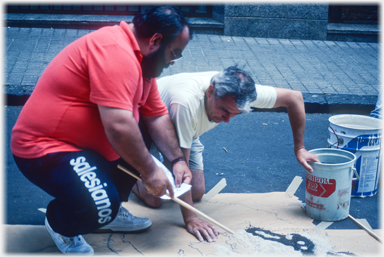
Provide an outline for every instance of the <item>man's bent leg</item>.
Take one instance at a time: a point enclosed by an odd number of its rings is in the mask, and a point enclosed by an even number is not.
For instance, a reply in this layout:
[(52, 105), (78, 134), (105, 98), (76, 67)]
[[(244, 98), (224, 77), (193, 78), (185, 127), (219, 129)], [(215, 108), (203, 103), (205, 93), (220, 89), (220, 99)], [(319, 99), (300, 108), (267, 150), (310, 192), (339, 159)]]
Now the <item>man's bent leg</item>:
[(56, 199), (50, 202), (47, 208), (45, 223), (46, 228), (57, 246), (62, 253), (69, 254), (93, 254), (94, 250), (84, 239), (81, 234), (89, 233), (99, 227), (112, 221), (117, 214), (120, 204), (120, 198), (111, 178), (110, 172), (107, 161), (96, 153), (89, 151), (78, 151), (80, 152), (55, 153), (44, 156), (40, 158), (30, 159), (21, 158), (14, 156), (15, 161), (21, 171), (30, 181), (38, 186)]
[(46, 215), (50, 225), (54, 231), (68, 237), (89, 233), (102, 226), (106, 225), (114, 219), (119, 209), (120, 203), (120, 197), (111, 177), (108, 161), (96, 153), (89, 151), (81, 151), (77, 152), (73, 152), (49, 154), (41, 158), (31, 159), (26, 159), (15, 157), (16, 162), (22, 172), (30, 181), (38, 186), (55, 198), (48, 206)]

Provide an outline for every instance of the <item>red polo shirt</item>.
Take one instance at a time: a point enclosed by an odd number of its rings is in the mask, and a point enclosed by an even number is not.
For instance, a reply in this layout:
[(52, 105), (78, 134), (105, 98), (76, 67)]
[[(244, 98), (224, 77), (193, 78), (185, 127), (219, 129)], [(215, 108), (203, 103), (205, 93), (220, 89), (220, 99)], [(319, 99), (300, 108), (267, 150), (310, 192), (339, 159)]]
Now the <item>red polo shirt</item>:
[(11, 143), (11, 151), (17, 156), (24, 158), (35, 158), (43, 156), (49, 153), (69, 151), (78, 151), (84, 149), (94, 150), (109, 160), (115, 160), (119, 157), (107, 140), (101, 121), (97, 106), (100, 105), (132, 111), (137, 122), (140, 114), (147, 116), (160, 116), (168, 113), (165, 105), (161, 100), (155, 79), (143, 79), (140, 63), (142, 58), (137, 42), (127, 23), (121, 21), (120, 25), (105, 27), (84, 36), (70, 44), (59, 53), (46, 68), (27, 102), (23, 108), (12, 132)]

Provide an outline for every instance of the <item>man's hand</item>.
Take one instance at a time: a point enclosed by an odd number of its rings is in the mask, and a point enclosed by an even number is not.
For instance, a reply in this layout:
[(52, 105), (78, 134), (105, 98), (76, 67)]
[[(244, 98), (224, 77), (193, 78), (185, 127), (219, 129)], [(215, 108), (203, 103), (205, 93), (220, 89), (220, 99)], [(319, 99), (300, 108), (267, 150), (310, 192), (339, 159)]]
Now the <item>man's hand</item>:
[(195, 217), (186, 224), (188, 232), (196, 236), (199, 241), (204, 241), (204, 239), (209, 242), (216, 242), (219, 233), (214, 226), (209, 223), (202, 220), (196, 217)]
[(187, 162), (183, 161), (178, 161), (180, 162), (176, 162), (173, 166), (173, 173), (175, 177), (175, 183), (176, 187), (180, 187), (182, 182), (183, 183), (190, 184), (192, 179), (192, 174), (187, 164)]
[(310, 162), (320, 162), (317, 155), (314, 154), (309, 152), (304, 148), (300, 148), (300, 149), (296, 151), (296, 157), (298, 161), (308, 172), (312, 173), (313, 171), (312, 167), (307, 163)]
[(147, 176), (142, 176), (142, 181), (144, 186), (148, 192), (148, 193), (152, 194), (156, 197), (160, 197), (166, 194), (166, 189), (168, 189), (170, 197), (173, 198), (174, 196), (173, 188), (168, 178), (162, 169), (156, 166), (156, 169), (152, 172), (151, 173), (146, 175)]

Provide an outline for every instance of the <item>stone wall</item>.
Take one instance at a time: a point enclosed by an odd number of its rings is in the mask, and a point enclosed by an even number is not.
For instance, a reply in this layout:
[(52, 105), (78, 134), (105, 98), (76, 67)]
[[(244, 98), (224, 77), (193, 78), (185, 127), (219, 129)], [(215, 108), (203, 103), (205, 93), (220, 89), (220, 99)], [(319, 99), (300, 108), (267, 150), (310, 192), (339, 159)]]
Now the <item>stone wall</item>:
[(296, 39), (325, 40), (327, 36), (328, 10), (328, 3), (300, 3), (296, 4), (292, 3), (274, 3), (270, 4), (264, 3), (241, 3), (237, 4), (227, 4), (213, 7), (213, 18), (224, 23), (224, 35), (233, 36), (243, 36), (258, 37), (273, 38)]

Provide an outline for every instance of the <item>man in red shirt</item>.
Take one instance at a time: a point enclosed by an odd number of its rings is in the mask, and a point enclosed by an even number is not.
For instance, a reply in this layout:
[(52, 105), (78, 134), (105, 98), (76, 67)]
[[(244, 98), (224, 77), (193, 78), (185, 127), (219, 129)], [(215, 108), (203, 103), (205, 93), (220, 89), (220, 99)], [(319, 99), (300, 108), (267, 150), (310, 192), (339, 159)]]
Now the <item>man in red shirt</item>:
[(47, 207), (45, 225), (62, 253), (93, 254), (93, 249), (81, 235), (100, 229), (126, 232), (147, 229), (152, 223), (147, 219), (141, 219), (133, 216), (121, 206), (121, 201), (127, 201), (130, 191), (136, 180), (116, 167), (120, 164), (140, 175), (147, 190), (154, 195), (160, 197), (168, 190), (173, 197), (173, 189), (165, 174), (154, 162), (143, 141), (138, 125), (139, 120), (146, 125), (155, 144), (162, 150), (169, 160), (174, 160), (173, 170), (176, 186), (191, 182), (191, 174), (177, 140), (167, 109), (160, 97), (155, 78), (181, 55), (191, 36), (189, 24), (178, 10), (169, 7), (155, 7), (135, 16), (132, 24), (128, 24), (123, 21), (120, 25), (105, 27), (84, 36), (70, 44), (59, 53), (46, 68), (29, 99), (23, 108), (12, 132), (11, 149), (16, 163), (23, 174), (32, 182), (54, 197)]

